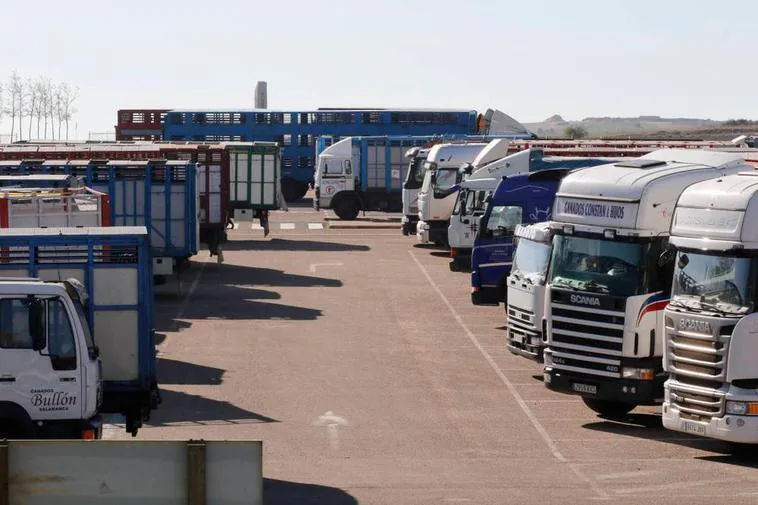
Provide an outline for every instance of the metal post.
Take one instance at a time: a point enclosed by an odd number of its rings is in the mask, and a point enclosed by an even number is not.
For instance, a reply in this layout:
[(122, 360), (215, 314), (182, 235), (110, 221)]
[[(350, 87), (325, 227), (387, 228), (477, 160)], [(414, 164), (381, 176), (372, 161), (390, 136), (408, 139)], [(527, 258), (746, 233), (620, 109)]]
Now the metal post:
[(9, 488), (9, 459), (8, 461), (9, 448), (7, 439), (0, 441), (0, 505), (10, 505)]
[[(202, 440), (189, 440), (187, 443), (187, 505), (207, 505), (206, 487), (206, 443)], [(0, 505), (5, 505), (1, 501)]]

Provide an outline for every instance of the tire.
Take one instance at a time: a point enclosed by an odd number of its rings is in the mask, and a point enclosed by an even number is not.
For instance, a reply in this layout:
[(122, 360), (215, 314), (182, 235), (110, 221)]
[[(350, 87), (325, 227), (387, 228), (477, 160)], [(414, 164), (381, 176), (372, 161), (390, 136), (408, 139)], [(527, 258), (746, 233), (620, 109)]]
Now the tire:
[(337, 201), (334, 210), (335, 214), (342, 220), (355, 220), (358, 215), (360, 210), (357, 201), (353, 198), (344, 198)]
[(293, 202), (301, 198), (299, 184), (295, 181), (291, 179), (283, 179), (281, 182), (281, 190), (283, 195), (286, 202)]
[[(305, 183), (297, 183), (297, 188), (295, 200), (299, 200), (303, 199), (309, 190), (310, 189), (309, 184)], [(285, 199), (286, 201), (286, 196)]]
[(582, 397), (583, 401), (587, 407), (604, 417), (611, 418), (616, 418), (624, 416), (633, 410), (637, 405), (627, 403), (596, 399), (592, 398)]

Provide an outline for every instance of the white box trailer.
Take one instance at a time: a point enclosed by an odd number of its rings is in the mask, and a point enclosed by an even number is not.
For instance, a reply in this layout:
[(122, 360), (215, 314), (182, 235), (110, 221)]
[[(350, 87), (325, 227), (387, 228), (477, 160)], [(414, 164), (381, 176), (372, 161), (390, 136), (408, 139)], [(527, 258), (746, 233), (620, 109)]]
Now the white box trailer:
[(60, 227), (98, 227), (110, 225), (109, 204), (108, 195), (88, 188), (68, 189), (16, 188), (2, 187), (0, 191), (0, 228), (37, 228)]

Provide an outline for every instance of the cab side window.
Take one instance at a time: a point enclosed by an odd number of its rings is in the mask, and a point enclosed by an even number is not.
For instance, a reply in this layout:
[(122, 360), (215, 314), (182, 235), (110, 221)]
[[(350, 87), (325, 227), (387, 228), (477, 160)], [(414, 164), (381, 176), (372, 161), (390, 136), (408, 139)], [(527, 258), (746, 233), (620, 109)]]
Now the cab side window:
[(29, 323), (29, 310), (24, 299), (11, 299), (9, 298), (0, 300), (0, 347), (6, 349), (32, 349), (33, 345)]
[(54, 370), (76, 370), (76, 349), (73, 331), (67, 310), (64, 304), (61, 300), (52, 300), (48, 302), (47, 312), (48, 328), (48, 351)]

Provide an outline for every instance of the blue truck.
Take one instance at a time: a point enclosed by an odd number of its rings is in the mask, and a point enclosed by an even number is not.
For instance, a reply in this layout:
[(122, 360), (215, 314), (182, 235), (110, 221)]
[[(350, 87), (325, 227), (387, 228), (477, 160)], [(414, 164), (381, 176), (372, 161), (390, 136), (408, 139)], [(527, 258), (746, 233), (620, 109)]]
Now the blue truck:
[[(159, 159), (146, 161), (134, 160), (110, 160), (77, 159), (73, 160), (49, 160), (34, 162), (23, 160), (1, 162), (0, 175), (61, 175), (74, 176), (86, 186), (109, 195), (110, 224), (114, 226), (145, 226), (148, 231), (153, 258), (153, 273), (159, 283), (166, 277), (187, 267), (189, 258), (197, 254), (199, 243), (198, 194), (196, 164), (190, 161), (168, 160)], [(38, 183), (46, 185), (47, 181), (30, 181), (25, 187)]]
[(147, 229), (142, 227), (45, 228), (11, 228), (0, 234), (0, 349), (1, 380), (14, 383), (0, 390), (0, 431), (15, 438), (101, 438), (103, 414), (124, 415), (127, 432), (134, 436), (161, 401), (156, 372), (156, 346), (154, 332), (152, 266)]
[(498, 184), (478, 225), (471, 257), (471, 300), (474, 305), (489, 305), (496, 306), (505, 301), (507, 291), (506, 280), (511, 268), (512, 261), (514, 232), (517, 225), (535, 223), (550, 220), (554, 198), (561, 180), (566, 174), (576, 169), (608, 163), (608, 159), (596, 158), (544, 158), (536, 170), (526, 173), (519, 173), (503, 177)]

